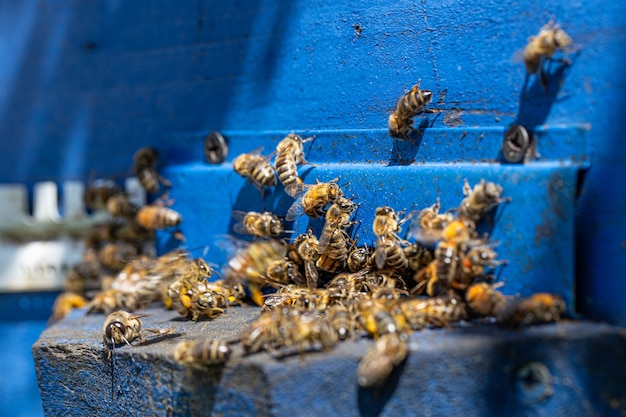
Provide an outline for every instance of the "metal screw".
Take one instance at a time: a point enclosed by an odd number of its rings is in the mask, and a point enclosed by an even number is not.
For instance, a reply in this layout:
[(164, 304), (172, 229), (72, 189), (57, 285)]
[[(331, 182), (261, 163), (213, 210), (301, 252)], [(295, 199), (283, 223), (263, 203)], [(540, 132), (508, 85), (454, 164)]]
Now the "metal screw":
[(540, 362), (529, 362), (517, 371), (517, 383), (520, 388), (524, 398), (530, 402), (541, 402), (553, 395), (552, 376), (546, 365)]
[(505, 160), (510, 163), (518, 163), (522, 161), (526, 155), (530, 145), (530, 138), (527, 130), (522, 125), (511, 125), (505, 133), (502, 148), (502, 154)]
[(226, 141), (224, 137), (219, 132), (215, 131), (208, 135), (205, 139), (204, 145), (204, 149), (205, 157), (207, 162), (213, 164), (219, 164), (225, 161), (228, 151), (228, 146)]

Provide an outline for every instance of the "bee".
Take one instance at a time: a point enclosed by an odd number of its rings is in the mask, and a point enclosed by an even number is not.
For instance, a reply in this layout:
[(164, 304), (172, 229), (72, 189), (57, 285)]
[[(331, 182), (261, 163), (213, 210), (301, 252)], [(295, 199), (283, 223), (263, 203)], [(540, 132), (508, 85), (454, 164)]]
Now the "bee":
[(302, 180), (298, 176), (297, 166), (308, 163), (304, 157), (303, 143), (313, 139), (314, 137), (304, 140), (299, 136), (291, 133), (280, 141), (276, 148), (277, 155), (275, 161), (276, 172), (281, 183), (286, 188), (294, 184), (302, 184)]
[(331, 324), (337, 333), (339, 340), (345, 340), (354, 334), (356, 327), (356, 323), (354, 318), (350, 311), (345, 306), (338, 304), (332, 306), (327, 310), (326, 314)]
[(100, 210), (106, 210), (108, 201), (111, 197), (119, 195), (124, 195), (125, 193), (124, 189), (116, 184), (112, 181), (105, 181), (88, 186), (83, 195), (83, 199), (86, 207), (91, 209)]
[(66, 291), (59, 294), (56, 298), (53, 305), (52, 310), (52, 315), (51, 319), (54, 321), (60, 320), (64, 318), (70, 314), (73, 309), (85, 307), (87, 304), (87, 300), (80, 295), (69, 291)]
[(408, 135), (413, 129), (412, 125), (414, 121), (412, 118), (424, 110), (424, 108), (432, 101), (432, 92), (428, 90), (421, 90), (419, 81), (411, 90), (400, 97), (392, 114), (390, 115), (388, 123), (389, 127), (389, 134), (396, 139), (411, 140)]
[(346, 268), (350, 250), (354, 243), (345, 231), (345, 229), (354, 223), (349, 221), (351, 214), (357, 207), (351, 199), (340, 196), (329, 208), (325, 215), (325, 223), (320, 236), (318, 248), (318, 252), (320, 256), (316, 264), (319, 269), (330, 272), (338, 272)]
[(159, 183), (160, 183), (167, 187), (171, 186), (170, 182), (159, 175), (155, 168), (158, 158), (158, 153), (154, 148), (148, 147), (142, 147), (134, 155), (134, 164), (133, 166), (136, 177), (143, 188), (149, 193), (156, 194), (159, 190)]
[(401, 225), (403, 221), (399, 219), (399, 213), (396, 213), (390, 206), (383, 206), (376, 209), (375, 216), (373, 223), (373, 231), (377, 238), (375, 253), (375, 262), (378, 268), (382, 269), (385, 265), (388, 253), (392, 245), (387, 244), (388, 240), (393, 240), (397, 241), (401, 240), (397, 234), (400, 230)]
[(306, 285), (306, 281), (300, 272), (297, 264), (285, 258), (273, 261), (268, 266), (266, 272), (267, 279), (273, 283), (286, 284), (290, 284), (294, 283), (299, 286)]
[(409, 337), (407, 333), (389, 333), (383, 335), (375, 341), (374, 346), (369, 349), (360, 361), (357, 370), (357, 378), (359, 386), (366, 388), (375, 388), (383, 385), (393, 370), (395, 366), (399, 365), (408, 355), (408, 343)]
[(176, 304), (178, 313), (196, 322), (201, 317), (205, 317), (211, 320), (225, 313), (222, 307), (226, 307), (226, 297), (222, 294), (209, 288), (204, 282), (196, 282), (182, 281), (181, 286), (178, 292), (180, 304)]
[(507, 299), (501, 292), (497, 290), (498, 285), (491, 285), (485, 282), (480, 282), (469, 286), (465, 293), (465, 299), (468, 306), (474, 314), (480, 317), (492, 316), (497, 315), (504, 306)]
[(128, 196), (124, 193), (120, 193), (110, 197), (106, 203), (107, 211), (113, 216), (119, 217), (123, 217), (131, 219), (135, 218), (140, 208), (129, 200)]
[(454, 220), (454, 216), (450, 213), (440, 214), (440, 199), (437, 198), (436, 203), (429, 207), (422, 209), (417, 216), (417, 223), (412, 222), (410, 229), (410, 234), (415, 236), (420, 240), (424, 242), (429, 242), (438, 240), (443, 230), (450, 222)]
[(305, 274), (307, 286), (310, 289), (317, 288), (319, 276), (316, 267), (316, 263), (320, 257), (318, 250), (319, 243), (317, 238), (313, 235), (311, 230), (309, 229), (307, 233), (299, 235), (295, 240), (293, 244), (298, 254), (302, 259), (304, 263)]
[(497, 254), (492, 248), (487, 245), (479, 245), (470, 248), (465, 254), (461, 256), (458, 274), (451, 285), (456, 289), (465, 290), (478, 277), (485, 275), (487, 268), (492, 268), (502, 264), (507, 264), (506, 260), (496, 260)]
[(275, 237), (285, 232), (283, 223), (279, 217), (269, 212), (258, 213), (253, 211), (248, 212), (238, 211), (233, 211), (233, 218), (240, 221), (233, 226), (234, 231), (241, 234), (248, 234), (253, 236), (266, 238), (271, 237)]
[(229, 284), (234, 283), (252, 283), (261, 286), (266, 283), (265, 277), (268, 267), (275, 261), (284, 259), (287, 251), (286, 246), (279, 241), (274, 239), (256, 241), (251, 243), (231, 257), (223, 271), (225, 278), (225, 282)]
[(466, 178), (464, 181), (463, 192), (465, 196), (457, 210), (458, 217), (464, 220), (468, 220), (477, 223), (490, 209), (503, 202), (510, 201), (510, 197), (506, 198), (500, 197), (504, 189), (499, 185), (492, 182), (487, 182), (483, 179), (472, 189)]
[(360, 302), (356, 305), (356, 315), (358, 322), (362, 329), (366, 331), (376, 339), (382, 335), (390, 333), (403, 332), (409, 330), (407, 323), (401, 311), (397, 306), (397, 300), (393, 299), (391, 300), (383, 297), (378, 299), (371, 299)]
[(373, 253), (373, 251), (369, 248), (367, 246), (361, 247), (354, 246), (351, 250), (349, 254), (347, 262), (348, 268), (351, 272), (356, 272), (364, 270), (370, 268), (370, 259)]
[(562, 51), (572, 45), (572, 40), (569, 35), (554, 22), (554, 17), (547, 24), (542, 27), (538, 35), (530, 37), (527, 45), (524, 50), (523, 55), (526, 71), (530, 74), (535, 74), (541, 70), (542, 80), (545, 86), (543, 71), (541, 67), (542, 61), (550, 58), (558, 51)]
[(282, 316), (282, 309), (278, 309), (275, 311), (263, 312), (256, 320), (251, 323), (242, 336), (241, 343), (245, 354), (249, 354), (258, 352), (264, 349), (268, 346), (272, 339), (277, 338), (277, 322)]
[(435, 250), (434, 259), (426, 270), (430, 274), (430, 278), (427, 283), (426, 291), (428, 295), (432, 296), (445, 294), (450, 288), (453, 281), (457, 275), (459, 267), (459, 254), (456, 244), (443, 241), (437, 245)]
[(106, 267), (113, 270), (118, 271), (122, 270), (126, 264), (137, 256), (139, 249), (134, 245), (129, 243), (121, 242), (119, 243), (110, 243), (105, 245), (99, 252), (98, 256), (101, 264)]
[[(378, 268), (384, 268), (384, 267), (401, 272), (405, 271), (408, 267), (408, 261), (404, 249), (398, 245), (398, 241), (392, 239), (390, 240), (382, 240), (377, 244), (376, 249), (375, 260)], [(384, 259), (382, 264), (380, 259)]]
[(565, 311), (565, 302), (560, 296), (548, 293), (537, 293), (527, 297), (513, 300), (506, 303), (496, 314), (496, 320), (498, 324), (514, 327), (518, 326), (552, 322), (558, 321)]
[(104, 345), (108, 348), (112, 349), (119, 345), (125, 343), (129, 345), (136, 339), (141, 337), (141, 332), (142, 324), (139, 319), (146, 316), (145, 314), (139, 315), (134, 315), (128, 312), (120, 310), (109, 314), (105, 320), (103, 330), (104, 335), (103, 338)]
[(268, 158), (260, 155), (262, 148), (258, 148), (249, 153), (245, 153), (240, 155), (233, 160), (233, 167), (234, 171), (243, 177), (248, 179), (258, 189), (264, 197), (264, 187), (272, 187), (277, 184), (275, 170), (270, 163)]
[(227, 285), (232, 286), (240, 284), (247, 285), (250, 289), (253, 301), (258, 305), (263, 305), (263, 299), (259, 287), (264, 286), (267, 282), (266, 275), (269, 265), (274, 261), (284, 259), (287, 253), (287, 246), (274, 239), (268, 240), (256, 241), (251, 243), (244, 248), (238, 251), (228, 261), (226, 267), (223, 268), (224, 280)]
[(325, 214), (325, 223), (321, 233), (319, 241), (318, 252), (321, 254), (325, 252), (332, 239), (333, 232), (338, 229), (345, 229), (353, 224), (350, 220), (350, 216), (357, 207), (351, 199), (340, 196), (336, 200), (329, 208)]
[(137, 339), (143, 340), (142, 331), (147, 331), (159, 335), (170, 334), (174, 332), (175, 328), (161, 329), (142, 329), (142, 324), (140, 319), (149, 316), (145, 314), (134, 315), (122, 310), (110, 313), (105, 320), (103, 328), (103, 342), (108, 351), (108, 355), (110, 359), (112, 349), (125, 343), (129, 345)]
[(144, 307), (149, 303), (145, 300), (132, 293), (127, 293), (114, 288), (108, 288), (97, 293), (95, 297), (87, 304), (87, 315), (96, 312), (100, 312), (107, 314), (120, 309), (131, 311)]
[(153, 204), (142, 207), (136, 215), (137, 224), (143, 228), (149, 230), (155, 230), (178, 226), (182, 221), (182, 216), (176, 211), (159, 204)]
[(400, 302), (399, 307), (408, 325), (414, 330), (420, 330), (427, 326), (431, 325), (437, 327), (447, 327), (450, 323), (468, 319), (468, 313), (466, 304), (459, 299), (453, 296), (439, 296), (430, 298), (405, 298)]
[(407, 258), (407, 264), (408, 268), (412, 271), (417, 272), (421, 270), (429, 264), (433, 259), (433, 252), (418, 242), (415, 242), (403, 248), (405, 257)]
[(335, 202), (341, 197), (343, 197), (343, 193), (338, 184), (339, 177), (328, 182), (318, 182), (312, 185), (308, 184), (293, 184), (285, 188), (286, 193), (296, 200), (288, 210), (286, 217), (286, 221), (292, 221), (304, 214), (312, 218), (318, 218), (324, 216), (326, 212), (326, 206)]
[[(342, 228), (336, 228), (333, 230), (325, 232), (328, 234), (322, 236), (327, 239), (326, 246), (322, 252), (318, 254), (319, 256), (315, 264), (319, 270), (336, 273), (345, 270), (347, 266), (347, 261), (349, 254), (349, 247), (351, 246), (352, 240)], [(320, 251), (318, 245), (318, 253)]]
[(205, 366), (217, 365), (221, 365), (227, 362), (230, 358), (232, 354), (232, 349), (226, 342), (219, 340), (207, 338), (193, 341), (184, 341), (177, 344), (174, 349), (174, 360), (178, 363), (196, 368), (201, 368)]

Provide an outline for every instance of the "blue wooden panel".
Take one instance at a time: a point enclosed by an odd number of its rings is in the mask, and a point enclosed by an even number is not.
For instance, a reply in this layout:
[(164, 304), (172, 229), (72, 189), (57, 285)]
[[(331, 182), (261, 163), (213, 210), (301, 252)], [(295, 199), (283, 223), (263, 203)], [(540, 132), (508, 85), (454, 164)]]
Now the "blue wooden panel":
[[(126, 176), (134, 149), (155, 142), (164, 149), (175, 132), (203, 132), (214, 129), (249, 132), (324, 131), (348, 133), (373, 129), (381, 132), (399, 94), (419, 80), (434, 92), (433, 107), (441, 110), (440, 117), (431, 116), (433, 131), (439, 129), (441, 143), (467, 130), (470, 140), (475, 129), (503, 129), (516, 120), (540, 129), (590, 126), (589, 141), (593, 147), (589, 174), (582, 185), (577, 223), (577, 262), (583, 313), (625, 323), (623, 297), (625, 283), (615, 279), (606, 285), (606, 276), (622, 276), (626, 271), (623, 261), (623, 238), (614, 230), (625, 230), (626, 198), (612, 180), (625, 169), (624, 148), (619, 127), (624, 108), (625, 82), (620, 72), (626, 44), (626, 8), (623, 2), (604, 4), (560, 0), (549, 5), (536, 1), (503, 5), (495, 1), (468, 2), (453, 1), (393, 2), (373, 0), (366, 3), (305, 1), (227, 3), (160, 1), (158, 5), (112, 1), (44, 1), (19, 3), (0, 1), (3, 63), (0, 67), (0, 152), (13, 156), (0, 166), (0, 181), (25, 182), (48, 179), (88, 178), (89, 174)], [(554, 15), (579, 46), (570, 67), (550, 66), (546, 92), (535, 77), (527, 79), (522, 64), (515, 59), (516, 52)], [(416, 154), (436, 163), (449, 158), (468, 162), (476, 153), (491, 156), (496, 149), (479, 144), (458, 149), (429, 147), (426, 138)], [(381, 137), (363, 152), (381, 148), (386, 162), (392, 153), (410, 157), (415, 150)], [(176, 200), (196, 212), (196, 190), (180, 190)], [(573, 156), (566, 145), (544, 158), (555, 161)], [(354, 151), (339, 146), (333, 158), (354, 160)]]

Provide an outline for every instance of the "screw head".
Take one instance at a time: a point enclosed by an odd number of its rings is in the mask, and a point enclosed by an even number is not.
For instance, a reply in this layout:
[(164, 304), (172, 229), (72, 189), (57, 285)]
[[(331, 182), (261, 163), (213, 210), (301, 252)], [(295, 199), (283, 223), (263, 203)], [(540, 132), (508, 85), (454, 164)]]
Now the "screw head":
[(222, 134), (216, 131), (209, 133), (205, 139), (204, 146), (204, 151), (205, 157), (207, 162), (211, 164), (219, 164), (225, 161), (228, 153), (228, 145), (226, 140)]
[(510, 163), (518, 163), (522, 161), (528, 150), (530, 145), (530, 137), (526, 128), (520, 125), (511, 125), (505, 133), (502, 148), (502, 154), (505, 160)]

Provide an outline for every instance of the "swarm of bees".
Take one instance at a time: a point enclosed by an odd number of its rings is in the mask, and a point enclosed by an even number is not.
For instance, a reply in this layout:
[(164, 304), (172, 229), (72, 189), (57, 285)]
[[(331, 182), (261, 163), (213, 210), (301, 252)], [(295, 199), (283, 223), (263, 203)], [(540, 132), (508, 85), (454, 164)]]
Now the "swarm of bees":
[[(131, 202), (125, 191), (112, 182), (92, 186), (85, 192), (85, 204), (93, 210), (106, 210), (113, 220), (96, 226), (86, 238), (83, 262), (72, 269), (68, 275), (66, 292), (58, 298), (53, 317), (60, 319), (72, 309), (86, 306), (88, 313), (104, 313), (103, 342), (107, 351), (142, 338), (142, 333), (168, 334), (174, 329), (142, 329), (140, 309), (156, 301), (188, 320), (217, 320), (232, 307), (248, 301), (260, 306), (260, 314), (239, 337), (232, 340), (203, 339), (181, 342), (173, 349), (173, 360), (185, 367), (197, 369), (223, 364), (236, 355), (249, 355), (264, 351), (276, 357), (330, 349), (338, 343), (367, 335), (375, 339), (357, 367), (357, 381), (363, 388), (379, 388), (409, 353), (410, 333), (429, 327), (448, 327), (459, 321), (490, 320), (504, 326), (515, 327), (557, 321), (565, 314), (565, 302), (556, 294), (538, 293), (522, 299), (503, 295), (494, 273), (508, 262), (497, 257), (497, 243), (478, 233), (476, 228), (492, 211), (511, 200), (498, 183), (483, 180), (472, 186), (466, 179), (462, 187), (463, 197), (457, 206), (443, 212), (439, 199), (421, 210), (408, 213), (388, 206), (377, 207), (371, 227), (375, 238), (374, 246), (360, 245), (352, 233), (359, 204), (346, 195), (338, 179), (306, 185), (298, 174), (298, 167), (307, 164), (303, 145), (313, 139), (291, 133), (283, 138), (268, 156), (261, 155), (262, 147), (235, 157), (232, 169), (255, 186), (264, 195), (266, 188), (280, 185), (294, 201), (283, 216), (273, 212), (233, 211), (234, 233), (250, 235), (255, 239), (236, 252), (223, 267), (220, 279), (214, 280), (215, 272), (203, 258), (193, 258), (186, 251), (177, 250), (155, 257), (152, 245), (155, 229), (176, 229), (182, 221), (180, 214), (168, 207), (166, 195), (151, 204), (140, 207)], [(425, 111), (432, 98), (432, 91), (421, 89), (419, 83), (399, 98), (388, 121), (389, 133), (395, 139), (410, 140), (415, 116)], [(538, 72), (543, 61), (572, 44), (568, 35), (551, 21), (528, 45), (523, 55), (528, 73)], [(171, 184), (156, 172), (157, 152), (151, 148), (142, 148), (134, 155), (134, 171), (146, 192), (154, 194)], [(293, 237), (283, 222), (296, 220), (302, 216), (323, 221), (323, 228), (318, 236), (311, 230)]]

